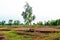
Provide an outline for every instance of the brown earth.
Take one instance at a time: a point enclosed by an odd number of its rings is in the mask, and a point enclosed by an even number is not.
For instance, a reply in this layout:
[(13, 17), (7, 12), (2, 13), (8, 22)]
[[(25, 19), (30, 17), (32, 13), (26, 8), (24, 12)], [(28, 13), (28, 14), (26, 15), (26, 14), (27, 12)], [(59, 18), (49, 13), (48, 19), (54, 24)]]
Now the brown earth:
[[(30, 34), (28, 35), (39, 34), (40, 35), (41, 34), (40, 31), (46, 32), (47, 31), (51, 31), (49, 32), (56, 31), (60, 32), (60, 29), (53, 28), (11, 28), (11, 30), (15, 30), (16, 31), (20, 34)], [(6, 40), (5, 36), (1, 34), (0, 35), (0, 39), (2, 40)], [(33, 29), (34, 32), (25, 32), (25, 30), (30, 30)], [(35, 38), (32, 40), (43, 40), (39, 37)], [(0, 33), (7, 32), (7, 30), (0, 30)], [(8, 31), (10, 31), (9, 29)], [(36, 33), (36, 31), (37, 31), (37, 32)], [(55, 40), (55, 39), (54, 38), (54, 40)]]
[(0, 40), (7, 40), (7, 39), (4, 34), (0, 34)]
[(22, 31), (26, 30), (33, 29), (36, 31), (60, 31), (60, 29), (52, 28), (50, 28), (46, 27), (48, 28), (11, 28), (14, 30), (18, 31), (22, 30)]

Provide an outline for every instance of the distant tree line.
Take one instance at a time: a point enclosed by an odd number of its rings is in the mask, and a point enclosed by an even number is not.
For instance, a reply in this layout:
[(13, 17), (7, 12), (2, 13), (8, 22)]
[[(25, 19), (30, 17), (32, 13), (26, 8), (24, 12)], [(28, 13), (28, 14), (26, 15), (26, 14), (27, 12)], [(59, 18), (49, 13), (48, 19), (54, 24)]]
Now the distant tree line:
[(58, 20), (53, 20), (45, 22), (44, 23), (40, 21), (41, 22), (35, 23), (37, 24), (33, 23), (33, 25), (35, 25), (46, 26), (56, 26), (60, 25), (60, 19), (56, 19)]
[(6, 21), (2, 21), (1, 20), (0, 25), (11, 25), (9, 26), (14, 25), (19, 25), (20, 23), (20, 21), (18, 20), (16, 20), (12, 21), (14, 20), (9, 20), (7, 24)]
[[(58, 20), (53, 20), (45, 22), (44, 23), (40, 21), (36, 23), (33, 23), (33, 25), (37, 25), (44, 26), (56, 26), (60, 25), (60, 19), (56, 19)], [(6, 21), (0, 21), (0, 25), (10, 25), (8, 26), (15, 25), (27, 25), (19, 22), (21, 21), (17, 20), (12, 21), (14, 20), (9, 20), (7, 24)]]
[(60, 19), (56, 19), (58, 20), (53, 20), (45, 22), (45, 25), (55, 26), (60, 25)]

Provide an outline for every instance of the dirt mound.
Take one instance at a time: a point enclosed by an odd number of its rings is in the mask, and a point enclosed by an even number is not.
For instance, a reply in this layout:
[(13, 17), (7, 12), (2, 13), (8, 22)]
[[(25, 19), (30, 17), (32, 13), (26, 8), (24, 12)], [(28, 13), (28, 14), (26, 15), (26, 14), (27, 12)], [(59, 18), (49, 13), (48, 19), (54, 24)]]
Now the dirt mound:
[(5, 36), (2, 34), (0, 34), (0, 40), (7, 40)]

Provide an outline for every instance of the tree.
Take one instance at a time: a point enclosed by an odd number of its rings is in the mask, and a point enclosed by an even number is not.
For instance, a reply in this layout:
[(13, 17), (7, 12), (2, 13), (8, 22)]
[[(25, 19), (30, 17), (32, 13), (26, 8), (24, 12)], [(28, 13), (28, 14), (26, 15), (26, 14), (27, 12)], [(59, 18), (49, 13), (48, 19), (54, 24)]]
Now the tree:
[(40, 21), (36, 24), (42, 26), (43, 26), (43, 22)]
[(45, 26), (57, 26), (57, 21), (56, 20), (53, 20), (45, 22)]
[(5, 25), (5, 21), (2, 21), (1, 24), (4, 25)]
[(1, 26), (1, 21), (0, 24)]
[(15, 20), (14, 23), (14, 25), (19, 25), (20, 21), (19, 20)]
[(50, 26), (51, 24), (51, 23), (49, 20), (43, 24), (46, 26)]
[(32, 16), (32, 8), (27, 2), (25, 6), (25, 11), (22, 12), (22, 14), (25, 24), (31, 25), (31, 22), (35, 19), (35, 15)]
[(57, 21), (57, 25), (60, 25), (60, 19), (55, 20)]
[(57, 21), (56, 20), (52, 20), (50, 23), (51, 26), (57, 26)]
[(14, 20), (9, 20), (8, 23), (8, 25), (12, 26), (10, 25), (12, 25), (12, 21)]

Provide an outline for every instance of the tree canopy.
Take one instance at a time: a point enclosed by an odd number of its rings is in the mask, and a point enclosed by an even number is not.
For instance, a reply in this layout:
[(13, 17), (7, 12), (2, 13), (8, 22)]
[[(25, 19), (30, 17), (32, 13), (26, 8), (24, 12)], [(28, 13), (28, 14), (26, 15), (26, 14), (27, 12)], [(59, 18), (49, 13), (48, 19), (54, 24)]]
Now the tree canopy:
[(32, 8), (27, 2), (25, 6), (24, 5), (25, 11), (22, 12), (22, 14), (25, 24), (31, 25), (31, 22), (35, 19), (35, 15), (32, 16)]

